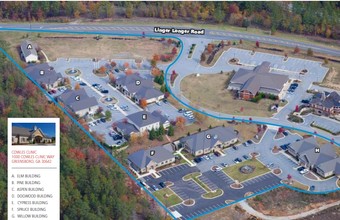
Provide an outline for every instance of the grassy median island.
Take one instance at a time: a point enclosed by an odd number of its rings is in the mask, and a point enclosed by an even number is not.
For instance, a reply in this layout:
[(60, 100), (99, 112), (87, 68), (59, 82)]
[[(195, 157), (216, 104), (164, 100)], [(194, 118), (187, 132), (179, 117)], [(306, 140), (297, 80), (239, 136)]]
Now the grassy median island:
[(223, 194), (223, 190), (219, 189), (216, 189), (218, 190), (208, 192), (202, 195), (203, 198), (210, 199), (220, 196)]
[(175, 205), (182, 202), (182, 199), (170, 189), (168, 188), (163, 188), (153, 193), (155, 197), (161, 201), (164, 205), (168, 207), (171, 206)]
[(272, 117), (273, 113), (268, 110), (270, 106), (276, 102), (269, 99), (262, 99), (257, 103), (249, 101), (241, 100), (235, 100), (231, 92), (226, 89), (226, 82), (231, 78), (231, 73), (225, 73), (219, 74), (221, 73), (213, 74), (201, 74), (197, 77), (195, 73), (184, 78), (181, 82), (181, 89), (183, 96), (190, 100), (191, 104), (199, 106), (206, 109), (213, 110), (217, 112), (227, 113), (237, 115), (246, 115), (266, 117)]
[[(266, 173), (270, 171), (269, 169), (256, 159), (251, 159), (246, 161), (224, 168), (223, 169), (224, 172), (233, 179), (242, 182), (255, 177)], [(248, 166), (254, 167), (254, 171), (250, 173), (242, 173), (240, 170), (241, 166), (242, 167), (246, 165), (250, 165)]]

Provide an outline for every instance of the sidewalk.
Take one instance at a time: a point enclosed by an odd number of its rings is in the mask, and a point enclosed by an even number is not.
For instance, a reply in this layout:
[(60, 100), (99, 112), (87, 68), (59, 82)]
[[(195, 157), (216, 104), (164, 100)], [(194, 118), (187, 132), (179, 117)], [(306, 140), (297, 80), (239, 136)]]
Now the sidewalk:
[(178, 155), (182, 157), (189, 165), (190, 166), (192, 167), (195, 166), (197, 165), (193, 163), (186, 158), (181, 152), (183, 149), (183, 148), (179, 150), (174, 153), (174, 155)]
[(321, 211), (325, 210), (334, 206), (340, 205), (340, 201), (336, 201), (336, 202), (325, 205), (318, 208), (314, 209), (304, 212), (295, 215), (287, 216), (270, 216), (264, 215), (264, 214), (253, 209), (246, 201), (243, 201), (239, 203), (242, 208), (247, 212), (250, 214), (262, 219), (267, 220), (290, 220), (303, 218), (317, 213)]

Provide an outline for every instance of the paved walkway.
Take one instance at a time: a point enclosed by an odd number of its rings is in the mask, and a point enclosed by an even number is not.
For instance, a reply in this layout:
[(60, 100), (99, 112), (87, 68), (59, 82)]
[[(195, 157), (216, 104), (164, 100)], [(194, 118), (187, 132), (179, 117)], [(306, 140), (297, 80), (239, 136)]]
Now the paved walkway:
[(183, 149), (183, 148), (179, 150), (174, 153), (174, 155), (178, 155), (182, 157), (189, 165), (190, 166), (192, 167), (196, 165), (193, 163), (184, 156), (181, 152)]
[(42, 49), (41, 52), (45, 57), (47, 63), (50, 62), (50, 61), (47, 56)]
[(322, 206), (318, 208), (314, 209), (304, 212), (295, 215), (287, 216), (269, 216), (257, 211), (250, 206), (246, 201), (243, 201), (239, 203), (242, 208), (250, 214), (262, 219), (267, 220), (285, 220), (290, 219), (290, 220), (303, 218), (317, 213), (319, 212), (335, 206), (340, 205), (340, 201), (338, 201)]

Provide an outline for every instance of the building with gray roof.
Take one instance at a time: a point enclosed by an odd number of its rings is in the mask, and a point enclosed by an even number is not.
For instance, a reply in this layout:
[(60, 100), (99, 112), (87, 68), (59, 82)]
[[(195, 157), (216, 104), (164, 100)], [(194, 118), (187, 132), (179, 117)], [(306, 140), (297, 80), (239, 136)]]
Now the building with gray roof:
[(235, 130), (231, 127), (226, 127), (220, 126), (214, 128), (199, 132), (180, 139), (180, 146), (185, 148), (189, 152), (193, 155), (196, 156), (209, 153), (216, 149), (226, 147), (232, 145), (238, 141), (238, 136)]
[(38, 60), (38, 54), (36, 48), (36, 46), (29, 40), (23, 40), (20, 45), (21, 52), (21, 56), (22, 56), (26, 63), (37, 62)]
[(241, 68), (234, 74), (229, 83), (228, 89), (233, 90), (237, 90), (240, 98), (247, 100), (254, 98), (258, 93), (263, 93), (277, 96), (281, 99), (283, 96), (282, 89), (288, 81), (288, 76), (280, 74), (275, 74), (270, 72), (270, 62), (263, 62), (262, 64), (256, 67), (252, 70), (245, 69)]
[(139, 112), (138, 112), (128, 115), (127, 118), (140, 132), (149, 131), (153, 129), (155, 129), (155, 130), (159, 128), (161, 124), (160, 122), (160, 118), (157, 117), (150, 113), (151, 112), (145, 111), (144, 110)]
[(310, 107), (316, 111), (316, 113), (327, 115), (327, 116), (332, 115), (336, 115), (340, 114), (340, 94), (334, 91), (330, 93), (325, 91), (324, 92), (320, 92), (314, 95), (310, 102)]
[(98, 107), (98, 103), (96, 98), (94, 97), (89, 97), (86, 92), (84, 88), (82, 88), (78, 90), (73, 90), (67, 89), (64, 93), (59, 96), (58, 95), (58, 100), (62, 102), (65, 106), (67, 109), (76, 114), (80, 117), (82, 117), (88, 114), (93, 114), (97, 111)]
[(175, 162), (175, 157), (168, 147), (160, 146), (156, 147), (155, 147), (144, 150), (144, 149), (138, 151), (133, 153), (128, 156), (128, 160), (130, 164), (130, 167), (134, 170), (139, 173), (144, 173), (172, 163)]
[(339, 175), (340, 173), (335, 172), (336, 165), (339, 161), (339, 159), (332, 145), (333, 144), (328, 143), (321, 146), (319, 146), (314, 137), (310, 137), (305, 139), (298, 141), (289, 145), (287, 149), (290, 154), (294, 156), (297, 161), (303, 166), (312, 170), (319, 174), (321, 176), (326, 178), (334, 174)]
[(164, 99), (164, 94), (157, 89), (153, 87), (153, 81), (150, 79), (146, 79), (142, 77), (137, 73), (135, 73), (130, 75), (126, 75), (117, 79), (115, 83), (116, 88), (129, 98), (133, 99), (137, 104), (141, 101), (139, 100), (145, 99), (148, 104), (153, 102), (157, 102), (163, 99)]
[(53, 67), (49, 66), (46, 62), (42, 64), (38, 64), (30, 65), (26, 68), (25, 67), (25, 72), (34, 80), (39, 84), (49, 89), (57, 87), (63, 80), (61, 73), (55, 71)]
[(20, 144), (24, 144), (43, 143), (52, 143), (52, 138), (46, 135), (41, 129), (36, 126), (35, 126), (31, 129), (26, 128), (24, 127), (12, 126), (12, 143), (13, 145)]

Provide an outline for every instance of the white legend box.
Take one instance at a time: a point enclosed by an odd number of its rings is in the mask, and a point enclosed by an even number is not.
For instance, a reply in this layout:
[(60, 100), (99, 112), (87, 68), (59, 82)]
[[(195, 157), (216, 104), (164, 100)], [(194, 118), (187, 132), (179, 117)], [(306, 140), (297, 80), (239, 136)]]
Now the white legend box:
[(60, 220), (60, 133), (59, 118), (9, 118), (8, 121), (8, 219), (37, 219)]

